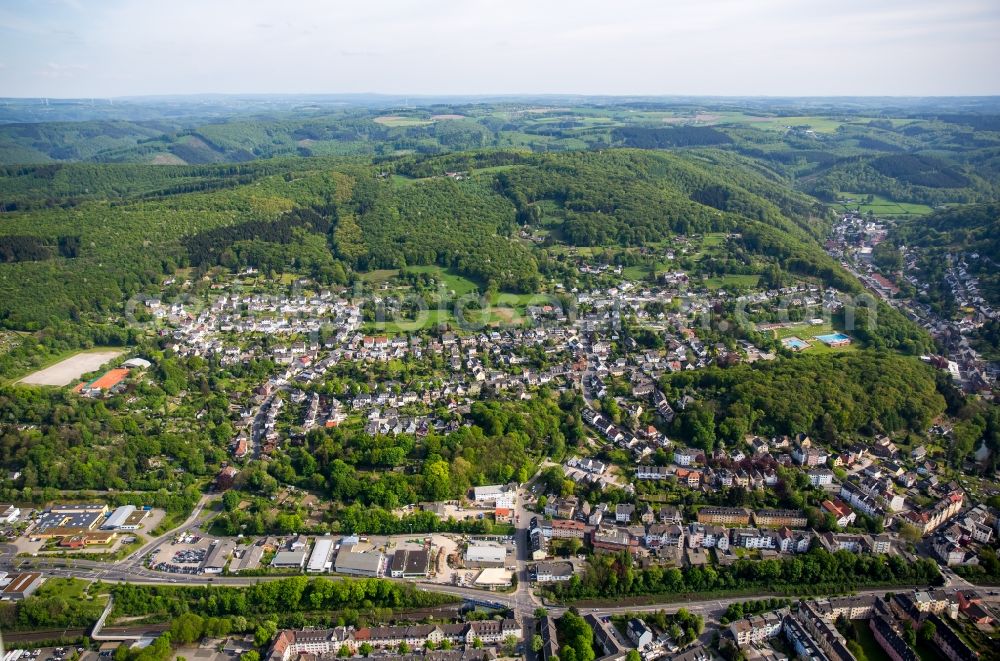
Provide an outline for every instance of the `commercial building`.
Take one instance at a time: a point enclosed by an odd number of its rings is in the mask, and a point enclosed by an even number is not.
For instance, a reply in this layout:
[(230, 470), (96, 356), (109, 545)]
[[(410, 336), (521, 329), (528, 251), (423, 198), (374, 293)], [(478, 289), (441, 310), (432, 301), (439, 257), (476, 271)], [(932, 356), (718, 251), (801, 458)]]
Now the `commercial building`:
[(491, 502), (495, 507), (511, 509), (514, 507), (514, 502), (516, 490), (506, 485), (488, 485), (473, 488), (473, 497), (475, 502), (480, 505), (484, 505)]
[(465, 556), (465, 566), (472, 568), (505, 567), (507, 552), (504, 546), (494, 542), (474, 541), (469, 543)]
[(105, 521), (100, 528), (104, 530), (137, 530), (139, 527), (139, 522), (144, 518), (145, 512), (141, 510), (138, 519), (134, 516), (137, 512), (137, 508), (133, 505), (124, 505), (117, 508)]
[(210, 551), (201, 569), (202, 572), (208, 574), (221, 574), (225, 567), (236, 546), (235, 542), (230, 540), (215, 540)]
[(0, 594), (0, 599), (7, 600), (16, 601), (24, 599), (32, 595), (43, 582), (42, 575), (36, 572), (29, 572), (15, 575), (3, 588)]
[(427, 550), (411, 550), (401, 549), (394, 552), (388, 571), (393, 578), (422, 578), (427, 576), (430, 558)]
[(573, 576), (574, 572), (573, 565), (569, 562), (543, 562), (529, 567), (529, 579), (534, 582), (541, 583), (561, 582), (567, 581)]
[(362, 544), (344, 544), (338, 552), (334, 566), (337, 573), (371, 577), (377, 577), (381, 574), (385, 566), (385, 557), (382, 552), (372, 549), (366, 549)]
[(302, 569), (305, 563), (307, 555), (306, 550), (300, 550), (296, 551), (281, 551), (277, 552), (271, 562), (271, 566), (277, 568)]
[(314, 573), (329, 571), (332, 564), (332, 557), (334, 549), (334, 540), (329, 537), (316, 538), (313, 549), (308, 561), (306, 571)]
[(34, 529), (31, 533), (34, 537), (49, 538), (77, 535), (91, 531), (104, 521), (108, 511), (107, 505), (101, 504), (75, 504), (69, 505), (59, 504), (51, 507), (41, 515)]
[(264, 552), (264, 547), (256, 544), (250, 546), (238, 547), (234, 552), (234, 557), (230, 565), (230, 572), (235, 574), (244, 571), (256, 570), (260, 567)]
[(477, 577), (474, 582), (477, 587), (493, 590), (508, 587), (512, 585), (512, 572), (504, 568), (493, 567), (489, 567), (483, 569)]
[(0, 522), (7, 523), (15, 523), (18, 519), (20, 515), (20, 509), (12, 504), (8, 503), (0, 503)]

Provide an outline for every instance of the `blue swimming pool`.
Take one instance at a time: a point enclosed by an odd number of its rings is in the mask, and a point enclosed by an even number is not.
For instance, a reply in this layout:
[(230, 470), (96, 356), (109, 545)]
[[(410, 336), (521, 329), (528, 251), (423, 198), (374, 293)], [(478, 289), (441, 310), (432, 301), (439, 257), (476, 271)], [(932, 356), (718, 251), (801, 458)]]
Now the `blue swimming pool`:
[(809, 347), (809, 343), (797, 337), (789, 337), (782, 340), (782, 344), (786, 347), (790, 349), (798, 351), (803, 350)]
[(843, 333), (834, 333), (830, 334), (814, 336), (817, 339), (826, 344), (841, 344), (850, 341), (851, 338), (847, 335)]

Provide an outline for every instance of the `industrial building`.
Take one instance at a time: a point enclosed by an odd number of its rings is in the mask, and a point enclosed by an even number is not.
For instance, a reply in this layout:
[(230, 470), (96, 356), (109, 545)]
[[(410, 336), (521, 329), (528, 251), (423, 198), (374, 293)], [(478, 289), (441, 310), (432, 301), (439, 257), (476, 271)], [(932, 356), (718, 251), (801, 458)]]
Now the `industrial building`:
[(36, 572), (30, 572), (14, 575), (4, 587), (0, 593), (0, 599), (6, 600), (17, 601), (22, 600), (32, 595), (43, 582), (42, 575)]
[(334, 538), (326, 537), (315, 539), (315, 544), (307, 565), (307, 571), (314, 573), (329, 571), (332, 564), (332, 557), (334, 549)]
[(493, 542), (473, 541), (468, 544), (465, 556), (465, 566), (473, 568), (505, 567), (507, 553), (506, 549), (503, 545)]
[(430, 560), (428, 551), (424, 550), (410, 550), (400, 549), (395, 552), (390, 563), (390, 575), (395, 578), (421, 578), (426, 576), (428, 572), (429, 560)]
[(336, 558), (334, 570), (338, 573), (370, 577), (376, 577), (380, 575), (385, 565), (385, 555), (378, 551), (364, 549), (368, 545), (343, 544)]
[(277, 568), (281, 568), (302, 569), (305, 564), (307, 554), (307, 550), (298, 550), (296, 551), (281, 551), (277, 552), (271, 562), (271, 566)]
[(126, 528), (127, 523), (132, 514), (136, 512), (136, 507), (133, 505), (124, 505), (117, 508), (105, 521), (101, 526), (101, 530), (125, 530), (129, 529), (134, 530), (138, 528), (138, 524), (135, 524), (134, 527)]

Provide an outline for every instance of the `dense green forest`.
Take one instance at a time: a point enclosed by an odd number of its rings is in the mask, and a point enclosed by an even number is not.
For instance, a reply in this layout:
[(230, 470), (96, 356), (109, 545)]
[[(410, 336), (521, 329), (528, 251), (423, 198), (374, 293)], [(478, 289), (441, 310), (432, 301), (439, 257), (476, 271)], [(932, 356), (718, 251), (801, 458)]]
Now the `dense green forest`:
[(675, 422), (677, 432), (703, 448), (710, 449), (718, 442), (739, 443), (749, 432), (763, 435), (809, 433), (829, 443), (847, 433), (893, 432), (906, 428), (922, 430), (945, 409), (945, 400), (937, 390), (933, 370), (914, 358), (866, 351), (832, 356), (798, 356), (793, 359), (724, 368), (715, 367), (665, 377), (663, 385), (674, 393), (695, 392), (702, 401), (685, 411)]

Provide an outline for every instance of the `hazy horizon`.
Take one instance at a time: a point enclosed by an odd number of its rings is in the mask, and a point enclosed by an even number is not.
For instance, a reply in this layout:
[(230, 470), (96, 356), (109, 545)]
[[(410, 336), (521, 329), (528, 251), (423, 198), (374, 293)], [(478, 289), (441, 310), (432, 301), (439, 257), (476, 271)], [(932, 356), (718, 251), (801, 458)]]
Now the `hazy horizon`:
[(732, 0), (657, 2), (636, 0), (610, 5), (599, 2), (430, 2), (419, 5), (393, 0), (376, 5), (298, 0), (284, 3), (182, 0), (157, 6), (135, 0), (114, 0), (92, 5), (74, 0), (15, 0), (0, 10), (0, 87), (9, 98), (86, 98), (212, 95), (313, 95), (456, 96), (885, 97), (995, 96), (1000, 94), (1000, 71), (989, 63), (1000, 61), (1000, 4), (986, 0), (960, 0), (946, 5), (928, 0), (836, 3), (771, 0), (749, 3)]

